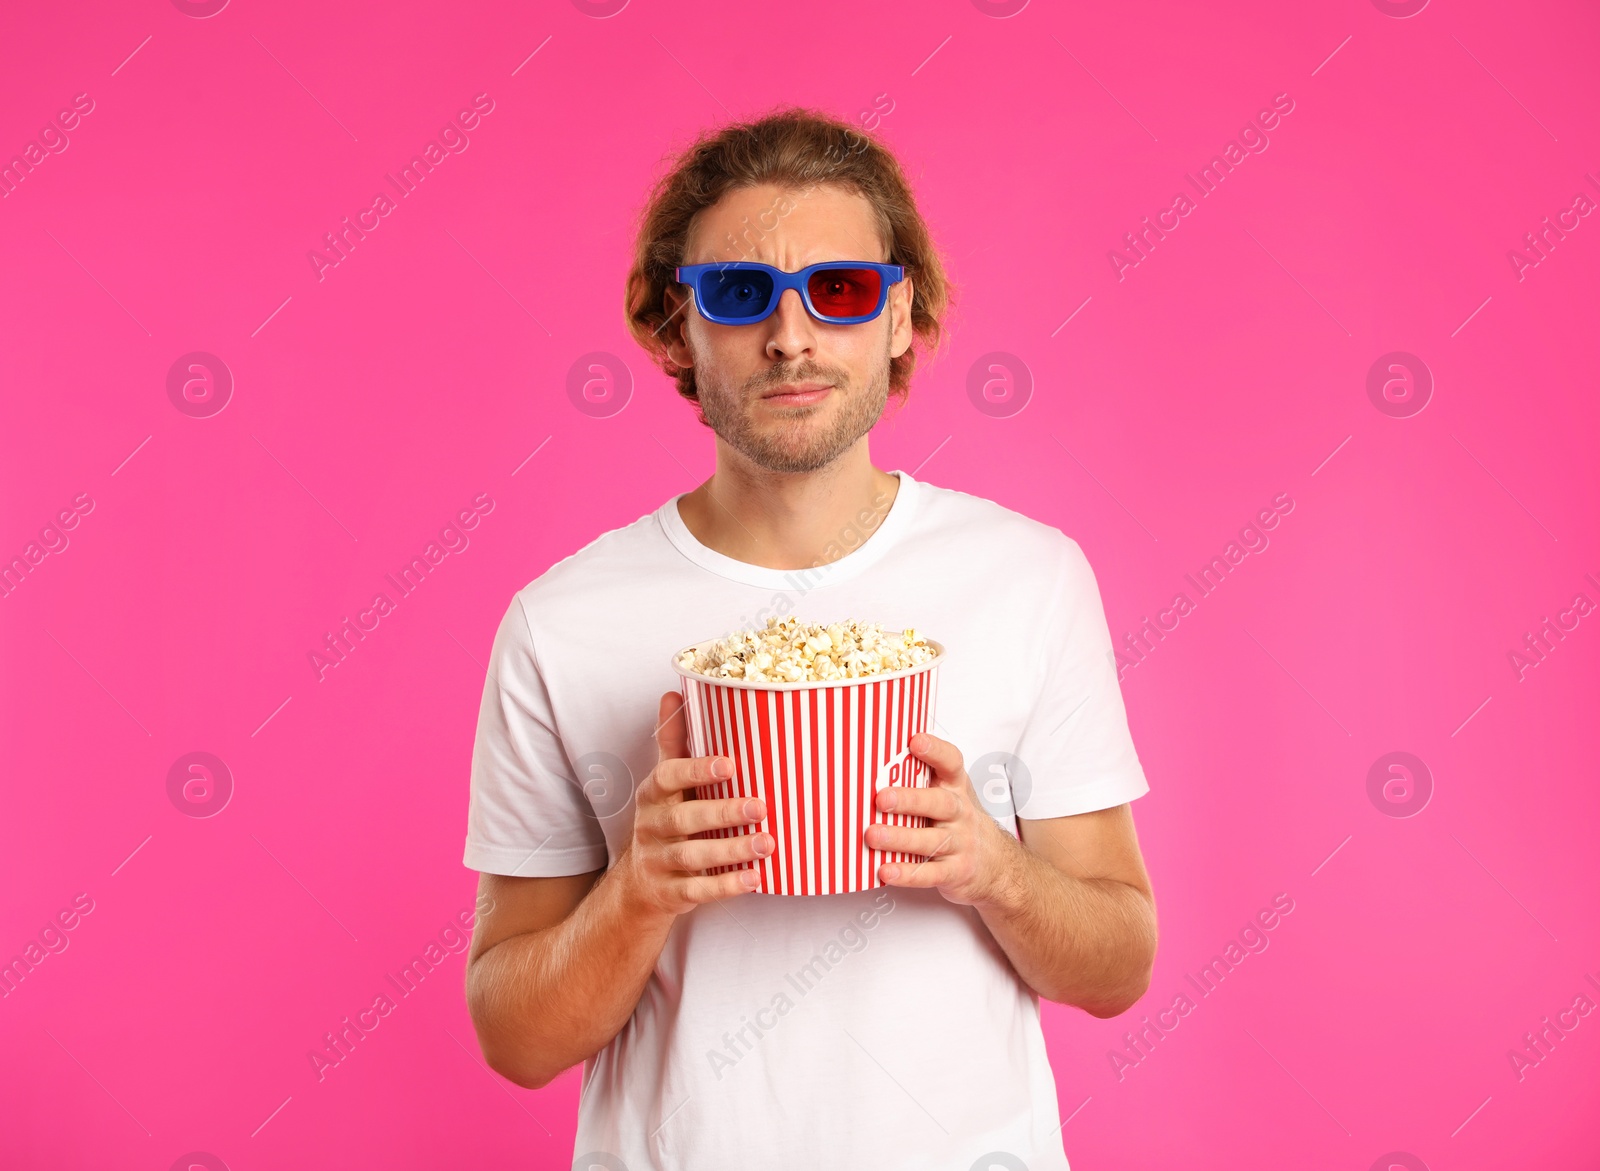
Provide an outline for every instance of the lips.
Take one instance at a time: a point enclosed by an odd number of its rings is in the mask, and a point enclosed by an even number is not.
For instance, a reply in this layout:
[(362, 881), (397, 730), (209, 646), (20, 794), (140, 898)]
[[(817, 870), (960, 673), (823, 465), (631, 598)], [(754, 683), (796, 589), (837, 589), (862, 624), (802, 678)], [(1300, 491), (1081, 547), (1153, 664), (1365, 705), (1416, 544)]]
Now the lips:
[(803, 382), (783, 385), (762, 395), (763, 401), (775, 405), (804, 405), (819, 401), (825, 397), (832, 388), (827, 384), (816, 382)]

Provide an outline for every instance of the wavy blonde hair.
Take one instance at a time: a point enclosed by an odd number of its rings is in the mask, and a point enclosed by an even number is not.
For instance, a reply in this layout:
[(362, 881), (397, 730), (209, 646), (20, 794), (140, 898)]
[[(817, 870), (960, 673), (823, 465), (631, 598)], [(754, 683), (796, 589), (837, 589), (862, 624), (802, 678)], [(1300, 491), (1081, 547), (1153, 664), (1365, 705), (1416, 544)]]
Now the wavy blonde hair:
[(879, 140), (844, 121), (814, 109), (787, 107), (753, 120), (705, 132), (675, 159), (667, 173), (656, 182), (639, 216), (632, 264), (625, 285), (625, 313), (630, 334), (677, 386), (680, 396), (699, 404), (694, 369), (676, 365), (667, 354), (660, 332), (669, 320), (663, 293), (675, 280), (696, 216), (732, 190), (770, 184), (788, 191), (802, 191), (827, 183), (863, 195), (873, 206), (881, 238), (889, 245), (887, 263), (903, 265), (914, 283), (911, 307), (912, 345), (890, 362), (890, 395), (905, 401), (920, 350), (931, 359), (947, 336), (944, 319), (954, 291), (899, 161)]

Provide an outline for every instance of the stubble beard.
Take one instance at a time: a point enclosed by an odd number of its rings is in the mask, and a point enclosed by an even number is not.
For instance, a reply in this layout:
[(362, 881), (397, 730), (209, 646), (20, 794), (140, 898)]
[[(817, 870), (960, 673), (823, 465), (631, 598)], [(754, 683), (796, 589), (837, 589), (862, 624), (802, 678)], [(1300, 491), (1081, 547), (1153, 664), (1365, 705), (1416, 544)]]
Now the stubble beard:
[[(855, 391), (821, 368), (804, 366), (776, 377), (771, 371), (741, 389), (728, 389), (713, 379), (697, 380), (700, 410), (706, 422), (721, 439), (760, 468), (778, 473), (812, 472), (828, 465), (849, 449), (881, 419), (888, 399), (889, 365), (886, 354), (865, 389)], [(814, 407), (788, 409), (791, 418), (760, 428), (753, 419), (762, 390), (784, 382), (832, 381), (832, 392)], [(832, 420), (819, 429), (817, 415), (832, 410)]]

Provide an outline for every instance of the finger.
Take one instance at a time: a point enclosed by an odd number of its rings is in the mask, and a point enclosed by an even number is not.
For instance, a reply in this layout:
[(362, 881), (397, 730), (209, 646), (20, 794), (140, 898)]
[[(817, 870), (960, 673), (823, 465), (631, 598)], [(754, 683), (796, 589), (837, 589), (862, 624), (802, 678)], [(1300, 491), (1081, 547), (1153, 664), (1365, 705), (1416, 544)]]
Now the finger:
[(681, 793), (694, 786), (710, 786), (732, 778), (734, 771), (731, 759), (724, 756), (703, 756), (660, 761), (653, 773), (658, 787), (665, 793)]
[(658, 723), (655, 730), (655, 737), (658, 748), (658, 762), (670, 759), (689, 757), (688, 727), (685, 698), (680, 692), (667, 692), (662, 695), (658, 703)]
[(954, 852), (956, 839), (954, 835), (942, 828), (903, 827), (884, 825), (871, 825), (865, 832), (865, 841), (870, 848), (890, 852), (902, 852), (929, 858), (946, 856)]
[(718, 838), (688, 840), (672, 844), (665, 851), (669, 866), (674, 872), (693, 875), (717, 867), (754, 861), (769, 855), (772, 851), (774, 843), (772, 836), (765, 832), (722, 839)]
[(952, 743), (924, 731), (913, 736), (908, 744), (912, 755), (930, 765), (934, 771), (933, 784), (956, 784), (964, 774), (963, 760), (959, 749)]
[(725, 798), (687, 801), (671, 806), (659, 827), (661, 837), (685, 838), (708, 830), (744, 826), (761, 821), (765, 816), (765, 803), (757, 798)]
[(912, 786), (887, 786), (875, 796), (875, 807), (881, 811), (892, 811), (898, 814), (928, 817), (938, 821), (952, 821), (961, 813), (964, 802), (953, 788), (931, 788)]
[(878, 868), (879, 880), (889, 885), (912, 888), (928, 888), (952, 885), (958, 877), (955, 868), (958, 863), (948, 859), (918, 863), (884, 863)]
[(716, 875), (691, 877), (683, 881), (676, 891), (684, 901), (697, 904), (711, 902), (750, 892), (759, 882), (759, 874), (754, 868)]

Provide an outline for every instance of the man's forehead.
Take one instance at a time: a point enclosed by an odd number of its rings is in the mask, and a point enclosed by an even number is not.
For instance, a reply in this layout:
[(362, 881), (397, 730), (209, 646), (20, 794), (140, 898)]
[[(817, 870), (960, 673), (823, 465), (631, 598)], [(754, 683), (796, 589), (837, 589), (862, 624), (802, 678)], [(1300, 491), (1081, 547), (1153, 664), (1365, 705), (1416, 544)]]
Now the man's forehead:
[(805, 187), (758, 186), (733, 189), (696, 217), (687, 243), (685, 263), (709, 263), (727, 260), (759, 261), (791, 272), (811, 263), (837, 259), (882, 260), (886, 252), (872, 204), (858, 192), (835, 185), (824, 184)]

